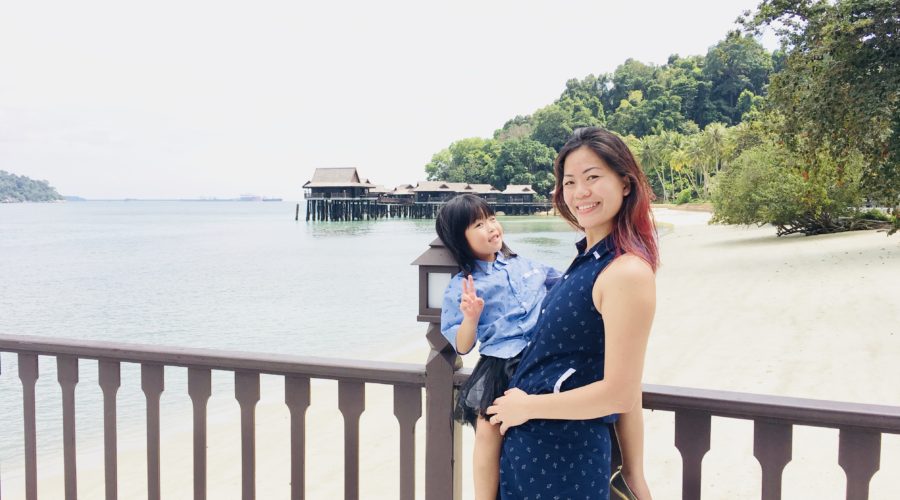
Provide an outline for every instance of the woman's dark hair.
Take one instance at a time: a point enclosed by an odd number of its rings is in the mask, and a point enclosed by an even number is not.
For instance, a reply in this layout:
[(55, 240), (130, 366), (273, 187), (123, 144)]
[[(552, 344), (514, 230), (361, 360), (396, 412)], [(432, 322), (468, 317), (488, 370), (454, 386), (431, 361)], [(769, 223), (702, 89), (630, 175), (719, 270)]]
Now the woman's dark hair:
[(659, 261), (656, 230), (650, 206), (654, 196), (648, 180), (627, 145), (617, 135), (598, 127), (577, 128), (559, 152), (554, 164), (554, 171), (556, 178), (555, 189), (552, 196), (554, 205), (560, 215), (572, 226), (583, 231), (574, 215), (565, 204), (562, 184), (564, 173), (565, 160), (570, 153), (582, 147), (590, 149), (621, 177), (626, 186), (630, 186), (630, 192), (624, 197), (622, 205), (616, 216), (611, 236), (616, 249), (616, 254), (631, 253), (643, 258), (656, 271)]
[[(495, 215), (493, 208), (480, 197), (470, 194), (464, 194), (455, 197), (440, 209), (435, 224), (437, 235), (442, 241), (466, 276), (470, 275), (474, 269), (476, 258), (467, 241), (465, 233), (469, 226), (478, 220), (488, 218)], [(501, 252), (504, 257), (516, 256), (504, 242), (501, 248)]]

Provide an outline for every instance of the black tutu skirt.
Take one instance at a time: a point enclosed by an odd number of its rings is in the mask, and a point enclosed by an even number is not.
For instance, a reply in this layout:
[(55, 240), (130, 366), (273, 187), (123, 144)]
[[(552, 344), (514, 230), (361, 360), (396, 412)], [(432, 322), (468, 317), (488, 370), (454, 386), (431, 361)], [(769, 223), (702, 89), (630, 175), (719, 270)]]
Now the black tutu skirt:
[(474, 428), (478, 417), (488, 419), (486, 412), (487, 408), (492, 405), (494, 400), (502, 395), (507, 390), (509, 382), (520, 360), (521, 354), (511, 358), (507, 359), (481, 355), (469, 378), (459, 389), (453, 417), (459, 422), (470, 425)]

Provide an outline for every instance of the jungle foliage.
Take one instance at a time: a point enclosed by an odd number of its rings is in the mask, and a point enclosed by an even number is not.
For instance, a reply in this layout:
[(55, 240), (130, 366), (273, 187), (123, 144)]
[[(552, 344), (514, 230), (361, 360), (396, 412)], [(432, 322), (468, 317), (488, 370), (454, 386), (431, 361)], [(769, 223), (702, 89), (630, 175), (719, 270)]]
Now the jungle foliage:
[(23, 202), (41, 202), (61, 200), (62, 198), (56, 190), (50, 186), (47, 181), (39, 180), (33, 180), (27, 177), (13, 174), (0, 170), (0, 202), (4, 203)]

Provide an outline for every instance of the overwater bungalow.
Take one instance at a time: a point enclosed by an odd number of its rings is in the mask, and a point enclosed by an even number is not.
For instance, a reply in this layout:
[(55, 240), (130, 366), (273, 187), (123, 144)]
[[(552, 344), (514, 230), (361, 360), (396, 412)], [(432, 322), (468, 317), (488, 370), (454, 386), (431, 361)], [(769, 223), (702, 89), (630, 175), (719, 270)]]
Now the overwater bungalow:
[(312, 179), (303, 185), (305, 199), (357, 199), (365, 197), (374, 185), (366, 181), (361, 181), (356, 168), (316, 168)]
[[(382, 185), (378, 184), (373, 184), (373, 187), (369, 189), (365, 197), (369, 198), (378, 199), (380, 200), (390, 195), (392, 191)], [(370, 183), (367, 178), (366, 182)]]
[(460, 191), (456, 194), (463, 194), (467, 193), (476, 195), (491, 203), (499, 201), (501, 192), (496, 188), (488, 184), (472, 184), (468, 184)]
[(530, 203), (534, 202), (535, 195), (537, 194), (530, 185), (515, 185), (509, 184), (502, 193), (501, 199), (506, 203)]
[(384, 198), (386, 202), (389, 202), (405, 204), (412, 204), (415, 198), (414, 186), (411, 184), (401, 184), (389, 192)]
[(415, 193), (415, 203), (445, 203), (464, 190), (469, 183), (456, 183), (441, 181), (420, 181), (412, 191)]

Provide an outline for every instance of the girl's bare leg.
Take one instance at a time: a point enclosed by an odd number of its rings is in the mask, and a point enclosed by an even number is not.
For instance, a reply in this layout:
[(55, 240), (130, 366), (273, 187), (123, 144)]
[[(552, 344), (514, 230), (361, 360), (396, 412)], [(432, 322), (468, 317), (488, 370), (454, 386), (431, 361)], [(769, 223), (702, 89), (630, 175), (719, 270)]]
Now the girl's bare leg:
[(475, 500), (496, 500), (499, 486), (499, 479), (500, 457), (502, 442), (502, 437), (499, 431), (499, 426), (490, 424), (487, 420), (479, 417), (476, 423), (474, 448), (473, 453), (473, 476), (475, 491)]
[(619, 441), (623, 464), (622, 475), (626, 483), (639, 500), (653, 500), (644, 473), (644, 426), (641, 394), (639, 394), (637, 403), (631, 411), (621, 414), (615, 425), (615, 429)]

